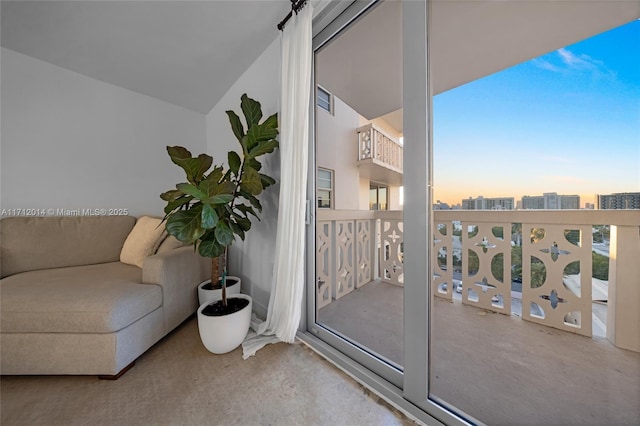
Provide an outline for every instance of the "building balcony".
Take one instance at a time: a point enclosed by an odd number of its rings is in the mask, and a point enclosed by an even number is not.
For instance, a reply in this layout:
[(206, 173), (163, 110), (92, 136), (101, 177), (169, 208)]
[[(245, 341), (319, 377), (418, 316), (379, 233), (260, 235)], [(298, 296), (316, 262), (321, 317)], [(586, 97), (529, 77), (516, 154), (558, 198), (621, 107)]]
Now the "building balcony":
[[(637, 419), (640, 396), (640, 272), (637, 260), (640, 256), (640, 219), (636, 211), (459, 211), (434, 211), (431, 293), (431, 396), (452, 404), (488, 424), (522, 424), (525, 411), (530, 424), (555, 424), (569, 418), (580, 424), (632, 424)], [(403, 362), (403, 230), (402, 212), (380, 211), (318, 211), (317, 238), (317, 322), (375, 353), (400, 369)], [(606, 280), (592, 278), (593, 252), (605, 252), (609, 249), (609, 274)], [(609, 245), (593, 244), (593, 225), (611, 225)], [(487, 395), (501, 407), (499, 411), (478, 395)], [(513, 229), (522, 229), (521, 236), (511, 234)], [(521, 261), (511, 254), (521, 250)], [(515, 282), (510, 279), (520, 270)]]
[(358, 139), (358, 164), (360, 176), (367, 178), (371, 181), (375, 181), (392, 185), (402, 185), (403, 163), (403, 148), (401, 144), (381, 131), (372, 124), (368, 124), (357, 129)]

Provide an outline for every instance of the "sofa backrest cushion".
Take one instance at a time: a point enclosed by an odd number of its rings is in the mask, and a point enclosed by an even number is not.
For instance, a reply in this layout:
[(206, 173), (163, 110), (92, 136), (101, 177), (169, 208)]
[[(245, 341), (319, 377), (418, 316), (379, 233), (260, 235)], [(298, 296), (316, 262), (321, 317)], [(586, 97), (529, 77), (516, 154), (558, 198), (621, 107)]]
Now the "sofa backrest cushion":
[(136, 266), (142, 268), (144, 259), (156, 252), (162, 241), (167, 237), (162, 219), (148, 216), (143, 216), (138, 218), (135, 225), (125, 241), (120, 254), (120, 262)]
[(51, 268), (86, 265), (118, 261), (125, 240), (135, 224), (136, 218), (132, 216), (73, 216), (69, 217), (15, 217), (5, 218), (0, 221), (0, 247), (1, 253), (0, 276), (4, 277), (21, 272)]

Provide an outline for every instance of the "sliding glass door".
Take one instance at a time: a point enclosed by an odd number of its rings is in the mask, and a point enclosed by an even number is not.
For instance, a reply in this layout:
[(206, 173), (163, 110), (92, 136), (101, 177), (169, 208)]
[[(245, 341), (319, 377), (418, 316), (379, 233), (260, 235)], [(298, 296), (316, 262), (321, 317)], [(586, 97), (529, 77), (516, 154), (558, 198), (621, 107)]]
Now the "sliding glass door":
[(431, 102), (427, 48), (428, 3), (424, 1), (356, 1), (314, 37), (313, 132), (309, 178), (310, 200), (314, 200), (309, 225), (307, 333), (332, 349), (324, 350), (347, 358), (374, 375), (357, 373), (388, 395), (395, 395), (421, 418), (433, 417), (450, 424), (463, 424), (463, 420), (429, 397), (429, 336), (433, 241), (430, 236), (432, 231)]
[[(532, 38), (540, 26), (525, 28), (531, 19), (551, 22), (553, 16), (566, 16), (548, 28), (558, 40), (601, 31), (597, 19), (590, 5), (598, 2), (578, 2), (560, 5), (531, 2), (437, 2), (417, 1), (355, 2), (315, 36), (314, 124), (309, 197), (314, 200), (309, 229), (307, 332), (331, 348), (332, 356), (351, 369), (362, 367), (376, 377), (359, 372), (353, 374), (424, 421), (430, 416), (447, 424), (567, 424), (631, 424), (638, 418), (639, 372), (637, 309), (627, 300), (637, 300), (637, 269), (632, 259), (638, 258), (638, 211), (580, 210), (573, 206), (577, 195), (523, 197), (521, 210), (507, 197), (463, 199), (459, 209), (433, 211), (435, 187), (440, 209), (456, 194), (475, 185), (487, 191), (520, 176), (533, 183), (540, 167), (512, 168), (521, 159), (545, 161), (535, 139), (528, 154), (512, 159), (517, 132), (501, 145), (493, 138), (505, 129), (503, 116), (495, 118), (488, 137), (480, 141), (481, 129), (488, 130), (489, 100), (503, 115), (521, 108), (528, 120), (531, 104), (526, 97), (545, 93), (543, 98), (560, 104), (596, 82), (597, 60), (578, 70), (576, 58), (592, 59), (576, 53), (590, 44), (563, 47), (546, 44), (544, 49), (559, 49), (556, 55), (533, 59), (540, 47)], [(567, 91), (555, 80), (531, 93), (532, 77), (519, 86), (512, 85), (523, 68), (538, 79), (541, 72), (555, 72), (556, 79), (566, 77)], [(447, 161), (440, 161), (434, 185), (432, 85), (437, 83), (437, 153), (452, 152)], [(520, 70), (509, 69), (503, 81), (494, 73), (486, 87), (473, 81), (517, 63), (528, 54), (533, 60)], [(603, 107), (595, 115), (619, 121), (628, 116)], [(434, 43), (438, 74), (432, 84), (429, 47)], [(548, 124), (560, 119), (555, 109), (542, 121)], [(588, 151), (581, 139), (571, 156)], [(612, 100), (623, 87), (611, 82)], [(448, 140), (443, 130), (448, 120), (453, 138)], [(456, 186), (446, 186), (446, 176), (455, 176)], [(620, 30), (618, 44), (624, 43), (627, 27)], [(606, 53), (596, 41), (593, 55)], [(566, 26), (572, 15), (584, 17)], [(502, 158), (508, 166), (490, 166)], [(575, 132), (592, 123), (584, 121), (575, 128)], [(461, 95), (450, 88), (466, 86)], [(497, 185), (488, 179), (497, 174)], [(455, 66), (466, 60), (468, 67)]]
[[(403, 318), (402, 173), (402, 85), (401, 2), (359, 2), (353, 4), (337, 20), (314, 39), (315, 91), (314, 121), (315, 125), (314, 162), (310, 176), (315, 185), (314, 232), (309, 239), (315, 243), (314, 257), (313, 296), (309, 319), (310, 330), (319, 337), (398, 386), (402, 386), (403, 354)], [(375, 192), (375, 204), (371, 204), (371, 191)]]

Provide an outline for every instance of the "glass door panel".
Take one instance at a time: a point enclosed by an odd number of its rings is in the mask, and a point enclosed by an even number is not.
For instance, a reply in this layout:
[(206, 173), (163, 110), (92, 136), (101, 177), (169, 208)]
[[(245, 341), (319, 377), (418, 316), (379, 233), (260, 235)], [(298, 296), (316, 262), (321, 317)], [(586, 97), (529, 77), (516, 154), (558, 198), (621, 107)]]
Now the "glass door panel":
[[(318, 336), (400, 386), (403, 360), (402, 209), (400, 197), (402, 177), (402, 85), (401, 2), (376, 2), (315, 50), (315, 163), (313, 168), (316, 191), (315, 229), (316, 259), (315, 291), (316, 301), (310, 328)], [(378, 209), (387, 209), (389, 203), (397, 208), (382, 215), (370, 208), (373, 202)], [(376, 181), (375, 192), (371, 183)]]
[[(580, 57), (599, 64), (608, 63), (612, 74), (623, 73), (634, 61), (625, 49), (627, 31), (639, 31), (640, 22), (636, 21), (480, 79), (434, 96), (434, 178), (438, 208), (434, 212), (431, 303), (429, 398), (482, 423), (535, 425), (638, 424), (640, 417), (640, 332), (637, 312), (640, 296), (636, 263), (640, 252), (638, 241), (639, 210), (593, 210), (580, 204), (579, 190), (591, 197), (605, 182), (580, 178), (591, 173), (586, 158), (602, 159), (602, 146), (586, 144), (582, 132), (587, 128), (607, 135), (614, 127), (638, 130), (637, 116), (625, 109), (627, 93), (619, 81), (594, 79), (595, 71), (578, 73), (558, 72), (540, 73), (539, 64), (548, 64), (561, 54), (580, 52)], [(515, 165), (535, 151), (541, 165), (554, 161), (561, 152), (567, 152), (566, 163), (558, 167), (563, 173), (551, 185), (564, 193), (547, 192), (548, 184), (537, 167), (512, 167), (492, 162), (500, 158)], [(638, 156), (633, 167), (598, 165), (601, 177), (620, 169), (619, 178), (607, 184), (608, 192), (622, 191), (625, 184), (637, 178)], [(572, 107), (567, 95), (592, 100), (584, 115), (558, 116), (558, 112)], [(629, 155), (622, 132), (607, 142), (607, 159)], [(541, 124), (564, 131), (550, 132), (543, 144), (540, 138), (527, 139), (527, 128)], [(635, 216), (632, 226), (625, 226), (628, 213)], [(619, 298), (626, 293), (626, 309)], [(624, 174), (628, 168), (636, 172), (634, 176)]]

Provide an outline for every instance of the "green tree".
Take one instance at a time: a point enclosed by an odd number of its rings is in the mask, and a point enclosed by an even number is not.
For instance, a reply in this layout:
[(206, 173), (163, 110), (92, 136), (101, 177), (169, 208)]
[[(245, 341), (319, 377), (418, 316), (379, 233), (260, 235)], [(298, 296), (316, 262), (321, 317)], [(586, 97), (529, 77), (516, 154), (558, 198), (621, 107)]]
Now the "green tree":
[(580, 244), (581, 235), (579, 230), (565, 230), (564, 233), (566, 239), (571, 243), (577, 246), (581, 245)]
[(477, 255), (474, 251), (470, 250), (468, 250), (468, 269), (467, 273), (470, 275), (475, 275), (479, 270), (479, 259)]
[(491, 263), (491, 271), (493, 276), (500, 282), (504, 282), (504, 257), (502, 253), (499, 253), (492, 258)]
[(517, 281), (522, 282), (522, 246), (513, 246), (511, 251), (512, 279), (513, 281)]
[(543, 285), (546, 279), (546, 268), (542, 262), (536, 258), (532, 257), (531, 268), (531, 288), (537, 288)]
[(496, 226), (497, 227), (492, 227), (492, 233), (495, 237), (500, 239), (504, 239), (504, 229), (505, 228)]
[(576, 262), (572, 262), (565, 267), (564, 272), (565, 275), (575, 275), (580, 273), (580, 262), (578, 261), (574, 261)]
[(601, 255), (595, 252), (592, 252), (592, 277), (603, 280), (609, 280), (609, 257)]
[(511, 240), (516, 244), (514, 245), (520, 246), (522, 243), (522, 224), (520, 223), (512, 223), (511, 234)]

